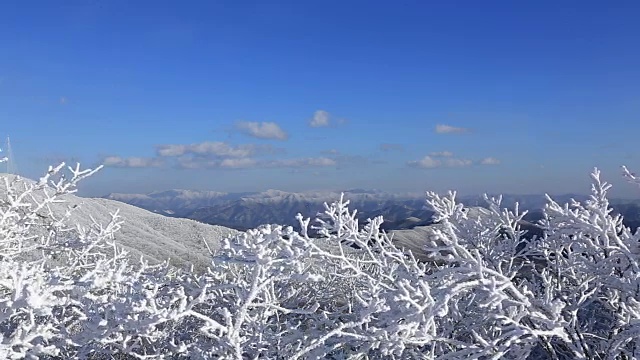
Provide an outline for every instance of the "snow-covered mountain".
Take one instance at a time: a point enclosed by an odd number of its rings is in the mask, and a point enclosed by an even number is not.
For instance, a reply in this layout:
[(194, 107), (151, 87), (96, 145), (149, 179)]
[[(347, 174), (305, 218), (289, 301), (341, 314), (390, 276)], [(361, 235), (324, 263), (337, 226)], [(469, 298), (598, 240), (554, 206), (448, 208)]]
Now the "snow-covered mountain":
[[(323, 192), (293, 193), (273, 190), (242, 197), (238, 200), (210, 207), (201, 208), (188, 215), (189, 218), (212, 224), (218, 224), (240, 229), (252, 228), (265, 223), (284, 223), (288, 225), (293, 225), (296, 214), (300, 213), (307, 217), (313, 217), (319, 212), (323, 211), (325, 202), (333, 202), (340, 198), (340, 193), (334, 192)], [(382, 214), (380, 209), (406, 202), (411, 203), (410, 210), (421, 209), (423, 201), (418, 198), (413, 199), (381, 193), (359, 192), (345, 192), (345, 198), (350, 200), (350, 208), (359, 210), (361, 218), (371, 217)]]
[[(294, 225), (297, 212), (309, 217), (315, 217), (317, 213), (323, 211), (325, 202), (330, 203), (339, 199), (342, 192), (332, 191), (288, 192), (277, 190), (249, 193), (223, 193), (204, 191), (170, 190), (170, 191), (145, 194), (110, 194), (108, 198), (144, 208), (151, 211), (168, 215), (185, 217), (208, 223), (244, 230), (268, 223)], [(346, 199), (350, 200), (350, 207), (358, 210), (360, 219), (382, 215), (385, 219), (385, 228), (394, 228), (400, 224), (407, 226), (425, 225), (430, 223), (431, 211), (424, 209), (424, 198), (422, 194), (409, 193), (395, 194), (372, 190), (353, 189), (344, 192)]]
[[(208, 191), (172, 190), (145, 194), (110, 194), (108, 198), (144, 208), (151, 211), (172, 216), (191, 218), (205, 223), (219, 225), (241, 230), (252, 228), (268, 223), (295, 225), (295, 214), (300, 213), (311, 218), (324, 209), (324, 202), (330, 203), (340, 198), (341, 192), (330, 191), (289, 192), (277, 190), (268, 190), (263, 192), (227, 193)], [(364, 222), (367, 218), (382, 215), (385, 220), (383, 228), (387, 230), (406, 229), (431, 224), (432, 211), (425, 209), (424, 195), (413, 193), (395, 194), (372, 190), (355, 189), (344, 192), (346, 199), (350, 200), (350, 208), (359, 210), (359, 218)], [(534, 221), (546, 202), (545, 196), (539, 195), (503, 195), (503, 206), (512, 208), (517, 201), (521, 210), (529, 210), (533, 213), (528, 217)], [(481, 196), (465, 196), (457, 199), (468, 206), (482, 206), (486, 205)], [(584, 201), (584, 196), (572, 194), (553, 197), (562, 202), (568, 202), (570, 198)]]
[[(210, 264), (210, 259), (207, 245), (213, 249), (219, 248), (220, 240), (238, 232), (229, 228), (201, 223), (190, 219), (173, 218), (157, 214), (122, 202), (101, 198), (84, 198), (73, 195), (65, 195), (61, 197), (67, 203), (53, 204), (52, 209), (56, 216), (61, 217), (70, 205), (73, 209), (70, 224), (76, 223), (88, 227), (92, 224), (91, 216), (99, 223), (107, 224), (110, 219), (110, 214), (118, 210), (124, 222), (120, 231), (115, 234), (115, 243), (130, 253), (134, 259), (143, 256), (152, 263), (160, 262), (168, 259), (170, 264), (180, 267), (192, 265), (199, 269), (203, 269)], [(0, 201), (6, 198), (6, 190), (4, 181), (0, 181)], [(0, 178), (7, 176), (13, 179), (14, 175), (0, 174)], [(34, 194), (39, 198), (44, 194)], [(32, 182), (28, 178), (23, 181)]]
[(213, 206), (235, 200), (249, 193), (230, 193), (210, 191), (202, 191), (177, 189), (152, 192), (147, 194), (138, 194), (112, 193), (104, 197), (108, 199), (123, 202), (132, 205), (154, 212), (177, 217), (185, 217), (190, 213), (199, 208)]

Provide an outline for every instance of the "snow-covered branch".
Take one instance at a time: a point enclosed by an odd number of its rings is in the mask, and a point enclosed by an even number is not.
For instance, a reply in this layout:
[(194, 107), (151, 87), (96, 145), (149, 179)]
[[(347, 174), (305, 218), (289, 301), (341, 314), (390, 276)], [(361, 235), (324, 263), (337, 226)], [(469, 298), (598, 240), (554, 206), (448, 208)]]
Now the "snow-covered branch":
[[(421, 263), (411, 253), (397, 247), (391, 237), (381, 229), (382, 217), (370, 218), (362, 228), (344, 196), (326, 207), (315, 221), (298, 216), (299, 229), (269, 224), (225, 239), (213, 254), (210, 268), (204, 274), (175, 269), (166, 264), (150, 265), (143, 259), (135, 262), (114, 244), (113, 237), (124, 221), (116, 211), (105, 225), (92, 220), (88, 227), (71, 223), (72, 207), (61, 217), (50, 208), (75, 191), (77, 183), (97, 171), (54, 166), (36, 183), (13, 176), (4, 176), (0, 212), (0, 357), (10, 359), (57, 357), (68, 358), (96, 358), (123, 355), (134, 358), (299, 359), (413, 358), (430, 359), (548, 358), (552, 359), (595, 358), (628, 359), (640, 357), (640, 267), (638, 247), (640, 235), (623, 226), (621, 217), (612, 215), (607, 196), (610, 185), (602, 181), (598, 169), (592, 173), (592, 197), (583, 203), (558, 204), (549, 197), (543, 221), (544, 235), (530, 239), (520, 227), (525, 213), (501, 208), (501, 199), (485, 197), (487, 208), (466, 208), (457, 202), (453, 192), (443, 196), (427, 192), (427, 204), (434, 209), (435, 236), (422, 244), (429, 260)], [(625, 169), (628, 180), (638, 183), (637, 178)], [(309, 228), (319, 235), (310, 238)]]

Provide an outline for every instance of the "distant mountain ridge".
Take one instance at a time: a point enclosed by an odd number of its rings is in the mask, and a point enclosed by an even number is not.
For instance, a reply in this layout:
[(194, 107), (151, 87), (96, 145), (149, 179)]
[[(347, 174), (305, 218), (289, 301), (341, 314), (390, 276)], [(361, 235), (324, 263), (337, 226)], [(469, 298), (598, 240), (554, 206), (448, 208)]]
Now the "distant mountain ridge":
[[(299, 213), (312, 218), (324, 210), (323, 204), (332, 202), (340, 198), (341, 192), (333, 191), (313, 191), (301, 193), (289, 192), (271, 189), (263, 192), (243, 193), (223, 193), (203, 191), (174, 190), (144, 194), (109, 194), (107, 198), (138, 206), (151, 211), (171, 216), (185, 217), (210, 224), (214, 224), (242, 230), (256, 227), (263, 224), (273, 223), (296, 226), (295, 216)], [(345, 198), (350, 200), (350, 208), (359, 210), (359, 218), (364, 221), (368, 217), (385, 216), (385, 227), (392, 227), (397, 223), (409, 223), (413, 226), (429, 224), (432, 212), (424, 207), (424, 195), (414, 193), (394, 194), (373, 190), (353, 189), (344, 192)]]
[(147, 194), (111, 193), (103, 198), (119, 201), (145, 209), (154, 212), (166, 215), (178, 217), (185, 217), (191, 212), (201, 207), (214, 206), (219, 204), (237, 199), (249, 193), (230, 193), (210, 191), (199, 191), (179, 189), (152, 192)]
[[(140, 207), (158, 213), (175, 217), (185, 217), (206, 223), (244, 230), (269, 223), (297, 226), (295, 215), (300, 213), (307, 217), (314, 218), (318, 212), (324, 211), (323, 202), (330, 203), (339, 199), (341, 191), (331, 191), (288, 192), (274, 189), (261, 192), (228, 193), (211, 191), (173, 190), (140, 194), (109, 194), (108, 198)], [(411, 229), (418, 226), (430, 225), (433, 212), (425, 207), (425, 194), (409, 193), (394, 194), (376, 190), (358, 189), (344, 191), (346, 199), (350, 200), (350, 207), (358, 210), (358, 216), (363, 224), (368, 217), (383, 215), (385, 221), (382, 227), (386, 230)], [(540, 219), (547, 200), (543, 194), (502, 194), (502, 206), (513, 209), (517, 201), (520, 210), (527, 210), (526, 220), (533, 223)], [(614, 213), (622, 213), (625, 217), (625, 224), (633, 229), (640, 227), (640, 201), (617, 199), (611, 199)], [(467, 206), (487, 206), (482, 196), (460, 196), (456, 199)], [(578, 194), (552, 195), (554, 200), (562, 204), (567, 203), (572, 199), (582, 202), (588, 199), (588, 195)], [(495, 197), (499, 195), (489, 195)]]
[[(295, 219), (296, 214), (300, 213), (304, 216), (313, 218), (320, 212), (324, 211), (323, 204), (338, 200), (342, 192), (338, 191), (324, 191), (290, 192), (273, 189), (261, 192), (243, 192), (233, 193), (174, 189), (146, 194), (125, 194), (117, 193), (109, 194), (107, 198), (127, 203), (154, 212), (174, 217), (184, 217), (206, 223), (244, 230), (270, 223), (297, 226)], [(376, 190), (358, 189), (344, 190), (345, 199), (350, 200), (350, 207), (358, 210), (358, 217), (364, 223), (367, 218), (381, 215), (386, 219), (382, 227), (386, 230), (409, 229), (419, 226), (430, 225), (433, 212), (426, 207), (424, 194), (410, 193), (390, 193)], [(513, 208), (518, 201), (520, 210), (528, 210), (532, 213), (526, 217), (530, 222), (540, 219), (540, 212), (546, 203), (544, 195), (526, 195), (502, 195), (502, 203), (504, 207)], [(486, 206), (483, 196), (460, 196), (457, 200), (468, 206)], [(571, 198), (583, 202), (588, 196), (577, 194), (566, 194), (553, 197), (560, 203), (569, 202)]]

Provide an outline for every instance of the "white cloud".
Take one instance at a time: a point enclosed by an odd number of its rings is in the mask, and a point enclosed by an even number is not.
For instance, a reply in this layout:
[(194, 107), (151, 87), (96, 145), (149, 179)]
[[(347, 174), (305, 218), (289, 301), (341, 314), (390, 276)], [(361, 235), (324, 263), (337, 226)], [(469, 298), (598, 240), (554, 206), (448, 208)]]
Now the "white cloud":
[(256, 168), (299, 168), (336, 166), (338, 162), (333, 159), (324, 157), (306, 158), (283, 159), (271, 160), (258, 160), (251, 158), (237, 158), (211, 159), (185, 156), (177, 158), (177, 165), (183, 169), (214, 169), (218, 168), (231, 169)]
[(480, 163), (483, 165), (497, 165), (501, 163), (501, 161), (495, 158), (491, 157), (487, 157), (487, 158), (482, 159)]
[(333, 166), (337, 165), (336, 160), (324, 157), (319, 157), (315, 158), (286, 159), (277, 160), (269, 162), (266, 166), (273, 167), (296, 167), (294, 168), (303, 167), (320, 167)]
[(236, 124), (237, 129), (238, 129), (245, 134), (257, 138), (266, 139), (285, 140), (288, 138), (288, 134), (283, 130), (281, 129), (279, 125), (273, 122), (253, 122), (241, 121)]
[(336, 161), (332, 159), (323, 157), (319, 157), (321, 158), (312, 158), (306, 159), (306, 163), (311, 166), (332, 166), (336, 165)]
[(156, 157), (150, 158), (135, 157), (129, 158), (124, 158), (117, 156), (111, 156), (104, 159), (104, 165), (119, 167), (151, 167), (167, 165), (182, 169), (230, 169), (253, 168), (291, 168), (324, 167), (336, 166), (350, 160), (346, 155), (342, 155), (338, 150), (334, 149), (322, 152), (325, 156), (316, 157), (285, 159), (255, 159), (261, 155), (268, 155), (281, 154), (285, 150), (266, 144), (255, 144), (231, 145), (225, 142), (203, 142), (191, 144), (166, 144), (156, 146)]
[(220, 167), (227, 168), (242, 168), (253, 167), (257, 165), (257, 161), (255, 159), (249, 158), (239, 158), (237, 159), (225, 159), (220, 162)]
[(449, 158), (439, 159), (429, 155), (419, 160), (411, 161), (407, 163), (409, 166), (423, 168), (428, 168), (451, 167), (461, 167), (468, 166), (472, 165), (472, 161), (465, 159)]
[(448, 151), (442, 151), (440, 152), (433, 152), (429, 153), (429, 156), (436, 157), (452, 157), (453, 155), (453, 153)]
[(184, 155), (187, 151), (188, 146), (186, 145), (161, 145), (157, 147), (157, 154), (160, 156), (166, 157), (170, 157)]
[(176, 163), (179, 168), (184, 169), (215, 169), (219, 168), (232, 169), (238, 169), (256, 167), (260, 165), (258, 161), (252, 158), (237, 158), (215, 159), (184, 157), (178, 158)]
[(432, 157), (427, 155), (423, 158), (419, 160), (413, 161), (409, 161), (408, 164), (410, 166), (425, 168), (433, 168), (440, 167), (442, 163), (441, 162), (440, 160), (435, 159)]
[(327, 111), (321, 110), (316, 110), (313, 117), (309, 122), (310, 127), (324, 127), (329, 126), (330, 122), (330, 115)]
[(451, 158), (444, 160), (444, 162), (445, 166), (450, 167), (462, 167), (472, 165), (472, 161), (467, 159), (456, 159)]
[(243, 145), (235, 147), (223, 142), (202, 142), (204, 143), (194, 144), (189, 147), (190, 151), (196, 154), (207, 155), (213, 155), (221, 157), (229, 157), (238, 158), (250, 156), (256, 152), (256, 147), (252, 145)]
[(107, 156), (103, 161), (104, 166), (120, 167), (137, 168), (154, 167), (158, 167), (162, 165), (162, 161), (156, 158), (152, 158), (134, 157), (124, 158), (117, 156)]
[(158, 155), (164, 157), (175, 157), (189, 154), (202, 155), (212, 155), (218, 157), (226, 157), (239, 158), (248, 157), (260, 151), (265, 152), (271, 152), (272, 148), (268, 146), (258, 146), (249, 144), (236, 146), (233, 146), (223, 142), (203, 142), (189, 145), (159, 145), (156, 150)]
[(471, 130), (467, 128), (450, 126), (451, 125), (438, 124), (435, 128), (436, 133), (442, 134), (459, 133), (465, 133), (470, 131)]

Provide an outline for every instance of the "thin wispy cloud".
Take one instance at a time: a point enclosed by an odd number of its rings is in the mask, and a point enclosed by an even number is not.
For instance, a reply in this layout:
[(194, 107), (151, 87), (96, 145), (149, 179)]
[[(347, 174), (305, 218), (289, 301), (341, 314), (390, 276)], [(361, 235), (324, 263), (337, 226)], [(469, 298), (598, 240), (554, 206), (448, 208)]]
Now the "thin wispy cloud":
[(242, 158), (251, 156), (259, 152), (264, 153), (271, 153), (274, 149), (268, 145), (264, 145), (260, 146), (252, 144), (247, 144), (234, 146), (227, 143), (217, 141), (219, 142), (206, 142), (190, 144), (174, 144), (158, 145), (156, 148), (157, 155), (163, 157), (173, 157), (186, 155), (190, 154), (203, 156), (208, 155), (218, 157)]
[(458, 134), (470, 132), (469, 128), (458, 127), (442, 124), (438, 124), (435, 128), (435, 132), (439, 134)]
[(389, 151), (402, 151), (405, 149), (404, 148), (401, 144), (387, 143), (383, 143), (379, 145), (379, 149), (382, 151), (388, 152)]
[(413, 161), (408, 161), (407, 166), (429, 169), (433, 168), (452, 167), (464, 167), (472, 165), (472, 161), (467, 159), (447, 158), (438, 158), (428, 155), (421, 159)]
[(241, 158), (237, 159), (225, 159), (220, 162), (220, 167), (225, 168), (242, 168), (255, 167), (258, 163), (255, 159), (249, 158)]
[(256, 122), (240, 121), (236, 123), (236, 129), (245, 134), (249, 136), (261, 139), (286, 140), (288, 139), (288, 135), (279, 125), (274, 122)]
[(429, 156), (434, 157), (452, 157), (453, 155), (453, 153), (449, 151), (442, 151), (440, 152), (433, 152), (429, 153)]
[(441, 168), (464, 167), (476, 164), (483, 165), (497, 165), (501, 163), (500, 160), (493, 157), (486, 157), (479, 161), (474, 161), (467, 159), (455, 158), (453, 153), (449, 151), (443, 151), (439, 152), (432, 152), (421, 159), (407, 162), (407, 166), (430, 169), (431, 168)]
[(317, 110), (309, 121), (309, 126), (314, 127), (326, 127), (330, 125), (330, 115), (327, 111), (323, 110)]
[[(103, 159), (103, 163), (108, 166), (136, 168), (168, 166), (180, 169), (235, 169), (258, 168), (296, 168), (337, 166), (342, 160), (343, 155), (337, 150), (333, 149), (322, 152), (330, 156), (284, 159), (272, 159), (274, 155), (282, 154), (286, 151), (267, 144), (250, 144), (234, 145), (224, 142), (217, 141), (188, 144), (165, 144), (156, 146), (156, 157), (149, 158), (137, 157), (124, 158), (119, 156), (110, 156)], [(267, 159), (256, 159), (264, 155)]]
[(219, 160), (210, 160), (198, 158), (184, 157), (180, 157), (176, 159), (174, 167), (178, 169), (189, 170), (201, 169), (214, 168), (219, 166)]
[(447, 158), (449, 159), (444, 159), (443, 162), (446, 167), (463, 167), (472, 165), (473, 162), (471, 160), (465, 159)]
[(312, 157), (310, 158), (276, 159), (277, 160), (259, 160), (252, 158), (215, 159), (187, 158), (181, 158), (177, 159), (177, 164), (179, 168), (186, 169), (236, 169), (259, 168), (304, 168), (337, 166), (337, 160), (324, 157)]
[(440, 166), (441, 162), (438, 160), (428, 155), (423, 158), (419, 160), (416, 160), (407, 162), (407, 166), (408, 165), (412, 167), (429, 168), (435, 168)]
[(133, 168), (138, 168), (159, 167), (163, 165), (163, 163), (160, 159), (156, 158), (132, 157), (125, 158), (117, 156), (108, 156), (102, 160), (103, 165), (112, 167)]
[(501, 161), (495, 158), (491, 157), (487, 157), (487, 158), (482, 159), (480, 163), (483, 165), (498, 165), (502, 162)]
[(328, 149), (330, 150), (325, 150), (321, 152), (322, 154), (331, 155), (339, 155), (340, 153), (340, 151), (336, 149)]
[(258, 166), (258, 161), (252, 158), (238, 158), (218, 159), (192, 158), (185, 157), (183, 158), (178, 158), (174, 166), (180, 169), (194, 170), (201, 169), (239, 169), (254, 168)]
[(322, 158), (311, 158), (307, 159), (302, 163), (309, 166), (318, 166), (322, 167), (329, 166), (334, 166), (337, 164), (336, 160), (328, 158), (320, 157)]
[(270, 167), (292, 167), (296, 168), (307, 167), (325, 167), (338, 165), (337, 164), (336, 160), (330, 158), (324, 157), (318, 157), (314, 158), (310, 158), (288, 159), (282, 159), (269, 162), (266, 165)]

